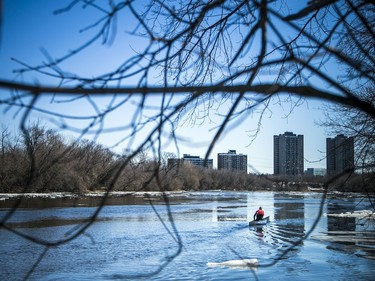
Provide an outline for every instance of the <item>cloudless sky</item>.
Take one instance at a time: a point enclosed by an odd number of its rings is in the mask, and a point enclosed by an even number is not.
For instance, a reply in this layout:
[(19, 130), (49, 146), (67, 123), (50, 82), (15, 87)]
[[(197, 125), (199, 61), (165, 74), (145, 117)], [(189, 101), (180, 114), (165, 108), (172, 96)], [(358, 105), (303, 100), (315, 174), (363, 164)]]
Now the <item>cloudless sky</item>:
[[(92, 35), (91, 31), (79, 32), (79, 30), (91, 24), (90, 16), (98, 18), (97, 12), (91, 9), (83, 10), (79, 8), (75, 8), (68, 12), (57, 15), (52, 14), (56, 10), (66, 6), (70, 1), (61, 1), (39, 0), (34, 1), (22, 0), (4, 0), (3, 5), (3, 17), (0, 48), (0, 79), (16, 80), (51, 85), (52, 79), (33, 73), (17, 74), (12, 71), (23, 67), (10, 58), (15, 58), (31, 65), (36, 65), (43, 61), (48, 61), (48, 56), (59, 57), (83, 43)], [(249, 172), (273, 173), (273, 136), (289, 131), (304, 135), (305, 168), (325, 168), (325, 141), (327, 136), (324, 128), (317, 126), (314, 122), (325, 119), (321, 110), (322, 102), (314, 100), (310, 100), (303, 103), (290, 114), (290, 104), (285, 104), (281, 107), (275, 102), (265, 114), (263, 118), (260, 131), (255, 139), (252, 138), (253, 130), (258, 122), (258, 116), (250, 115), (240, 123), (233, 124), (215, 147), (210, 157), (214, 159), (214, 166), (216, 166), (217, 154), (233, 149), (248, 156)], [(102, 45), (97, 43), (88, 50), (63, 64), (65, 70), (86, 75), (96, 75), (111, 70), (117, 66), (134, 52), (130, 46), (134, 48), (139, 44), (145, 43), (140, 39), (136, 41), (126, 41), (123, 36), (116, 36), (112, 44)], [(181, 154), (189, 154), (204, 157), (207, 147), (215, 132), (215, 128), (219, 125), (219, 120), (213, 113), (212, 120), (207, 120), (201, 125), (182, 124), (178, 127), (177, 131), (180, 136), (185, 138), (186, 142), (181, 142), (179, 146)], [(0, 105), (0, 116), (2, 125), (12, 129), (18, 128), (20, 118), (15, 109), (9, 110), (4, 105)], [(93, 111), (88, 105), (78, 104), (74, 105), (63, 106), (61, 110), (66, 114), (71, 115)], [(121, 136), (119, 132), (103, 135), (97, 140), (110, 148)], [(127, 22), (128, 18), (125, 14), (118, 22), (117, 31), (120, 35), (130, 28), (131, 23)], [(121, 126), (121, 121), (130, 117), (122, 112), (117, 115), (111, 116), (108, 121)], [(51, 104), (51, 96), (41, 99), (38, 105), (46, 109), (53, 109), (55, 105)], [(162, 148), (167, 152), (177, 152), (173, 144)], [(126, 147), (118, 146), (116, 150), (120, 151)], [(0, 90), (2, 96), (10, 93)], [(296, 1), (303, 5), (306, 1)], [(43, 118), (36, 113), (36, 118)], [(298, 4), (293, 9), (298, 10)], [(44, 120), (48, 123), (52, 120)]]

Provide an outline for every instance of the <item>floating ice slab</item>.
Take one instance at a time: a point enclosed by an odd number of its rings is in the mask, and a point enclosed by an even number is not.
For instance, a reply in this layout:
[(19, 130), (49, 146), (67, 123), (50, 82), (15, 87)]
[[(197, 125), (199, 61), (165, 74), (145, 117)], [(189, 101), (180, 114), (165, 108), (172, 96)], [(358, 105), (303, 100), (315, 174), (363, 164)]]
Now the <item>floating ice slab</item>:
[(239, 260), (230, 260), (223, 262), (211, 262), (207, 263), (207, 266), (211, 267), (218, 266), (238, 267), (250, 267), (258, 265), (258, 259), (243, 259)]
[(375, 219), (375, 214), (373, 211), (369, 210), (363, 210), (359, 211), (349, 212), (337, 214), (327, 214), (327, 216), (334, 217), (351, 217), (363, 219), (364, 218), (371, 219)]

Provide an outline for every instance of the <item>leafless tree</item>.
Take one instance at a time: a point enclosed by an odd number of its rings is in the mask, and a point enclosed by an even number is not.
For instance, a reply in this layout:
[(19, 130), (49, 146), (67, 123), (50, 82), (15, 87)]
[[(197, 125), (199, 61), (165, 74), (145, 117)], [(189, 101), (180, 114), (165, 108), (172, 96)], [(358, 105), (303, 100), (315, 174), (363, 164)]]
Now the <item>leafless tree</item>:
[[(180, 1), (155, 0), (145, 1), (140, 6), (138, 1), (111, 1), (107, 2), (75, 0), (55, 12), (56, 16), (80, 8), (96, 10), (100, 16), (81, 31), (91, 30), (93, 36), (83, 44), (74, 48), (61, 57), (53, 58), (46, 52), (46, 62), (36, 65), (15, 59), (20, 65), (18, 73), (31, 73), (44, 76), (57, 83), (51, 86), (0, 79), (0, 87), (11, 94), (2, 96), (0, 103), (9, 107), (19, 109), (22, 114), (20, 128), (25, 128), (29, 118), (35, 112), (42, 114), (58, 127), (85, 135), (93, 135), (95, 139), (106, 133), (121, 132), (122, 136), (116, 143), (126, 143), (131, 149), (108, 188), (108, 192), (112, 190), (121, 172), (141, 151), (150, 151), (156, 161), (152, 179), (159, 183), (157, 170), (161, 168), (162, 148), (165, 143), (174, 143), (177, 149), (181, 140), (175, 130), (177, 125), (186, 122), (197, 124), (209, 119), (214, 112), (221, 119), (206, 152), (207, 158), (220, 137), (236, 122), (243, 122), (249, 113), (258, 113), (259, 121), (253, 129), (255, 137), (259, 130), (263, 115), (271, 104), (288, 102), (292, 109), (306, 99), (318, 99), (349, 108), (364, 115), (372, 124), (375, 117), (374, 103), (364, 98), (356, 85), (374, 85), (374, 5), (372, 1), (332, 0), (311, 1), (294, 14), (288, 7), (293, 1), (254, 0), (250, 1), (209, 0), (205, 1), (192, 0)], [(110, 44), (116, 36), (139, 39), (144, 45), (134, 47), (134, 54), (119, 62), (115, 70), (96, 75), (84, 76), (64, 70), (64, 63), (85, 52), (102, 39), (103, 44)], [(90, 106), (90, 114), (72, 115), (43, 107), (39, 101), (47, 97), (54, 106), (76, 103)], [(115, 128), (108, 125), (110, 117), (114, 114), (126, 110), (133, 116)], [(336, 47), (349, 38), (364, 55), (359, 59), (355, 53)], [(100, 207), (91, 220), (71, 236), (58, 243), (65, 243), (85, 232), (100, 211)], [(137, 23), (131, 31), (116, 22), (124, 15), (131, 18)], [(368, 52), (357, 31), (359, 27), (366, 32), (372, 52)], [(108, 104), (104, 109), (99, 103), (103, 96), (107, 98)], [(35, 242), (50, 246), (49, 242), (28, 238)], [(84, 127), (76, 125), (77, 119), (85, 121)], [(345, 82), (338, 78), (344, 73), (348, 74)], [(333, 61), (342, 68), (332, 70)], [(181, 251), (181, 241), (179, 240), (176, 255)], [(373, 98), (374, 92), (372, 86), (369, 93)], [(127, 34), (116, 32), (125, 29)]]
[[(345, 71), (338, 79), (342, 84), (347, 85), (355, 91), (357, 96), (362, 100), (374, 106), (375, 102), (375, 85), (370, 77), (374, 77), (374, 69), (373, 69), (375, 54), (375, 49), (373, 45), (374, 39), (374, 35), (373, 31), (375, 26), (374, 8), (363, 11), (362, 17), (369, 21), (357, 21), (353, 18), (343, 22), (347, 28), (348, 32), (344, 33), (340, 38), (337, 45), (340, 50), (358, 64), (360, 64), (364, 71), (369, 74), (367, 77), (362, 76), (350, 67), (344, 66), (343, 70)], [(325, 127), (334, 134), (339, 134), (341, 133), (355, 137), (356, 145), (358, 168), (362, 168), (363, 172), (368, 171), (374, 171), (375, 163), (375, 134), (374, 129), (375, 125), (373, 116), (368, 115), (368, 114), (349, 105), (344, 105), (334, 104), (326, 107), (326, 120), (322, 121), (321, 125)], [(338, 16), (343, 17), (342, 13), (338, 10)]]

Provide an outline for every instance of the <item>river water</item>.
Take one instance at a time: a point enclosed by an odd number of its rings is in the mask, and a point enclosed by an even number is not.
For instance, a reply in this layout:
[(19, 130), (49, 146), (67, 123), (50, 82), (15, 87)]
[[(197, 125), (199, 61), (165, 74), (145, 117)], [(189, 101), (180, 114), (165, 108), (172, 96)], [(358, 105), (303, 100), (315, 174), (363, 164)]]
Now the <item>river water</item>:
[[(309, 233), (319, 213), (322, 194), (317, 193), (231, 192), (183, 192), (169, 193), (165, 198), (157, 193), (139, 193), (123, 197), (109, 198), (93, 224), (81, 232), (89, 217), (96, 213), (101, 202), (100, 198), (26, 198), (7, 221), (5, 228), (0, 228), (0, 280), (222, 280), (375, 280), (375, 246), (374, 221), (351, 215), (374, 209), (373, 198), (359, 195), (344, 196), (339, 194), (328, 196), (322, 208), (322, 214), (313, 232)], [(243, 259), (257, 258), (259, 265), (254, 267), (207, 266), (208, 262), (220, 262)], [(263, 227), (249, 227), (248, 223), (260, 205), (272, 221)], [(11, 207), (16, 201), (3, 198), (0, 202), (0, 218), (5, 218), (12, 211)], [(78, 237), (62, 244), (57, 243), (78, 233)], [(338, 215), (349, 211), (350, 215)]]

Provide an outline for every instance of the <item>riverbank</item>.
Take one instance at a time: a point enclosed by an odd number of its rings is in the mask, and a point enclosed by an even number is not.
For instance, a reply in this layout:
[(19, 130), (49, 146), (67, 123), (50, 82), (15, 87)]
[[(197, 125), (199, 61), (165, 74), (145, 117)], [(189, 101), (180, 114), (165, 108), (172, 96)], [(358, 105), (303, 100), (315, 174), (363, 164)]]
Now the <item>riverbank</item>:
[[(51, 199), (58, 198), (102, 198), (106, 196), (111, 198), (118, 197), (126, 197), (131, 195), (140, 197), (141, 196), (145, 197), (154, 196), (161, 196), (165, 194), (170, 195), (179, 195), (204, 192), (206, 193), (213, 192), (233, 192), (233, 190), (221, 190), (197, 191), (191, 190), (193, 191), (167, 191), (163, 192), (159, 191), (113, 191), (108, 193), (103, 191), (90, 192), (84, 193), (62, 192), (55, 192), (33, 193), (0, 193), (0, 200), (4, 200), (14, 198), (47, 198)], [(271, 193), (300, 194), (304, 194), (313, 193), (320, 194), (324, 192), (324, 188), (310, 188), (306, 191), (280, 190), (271, 191), (273, 190), (259, 190), (255, 191), (235, 190), (235, 192), (250, 192), (248, 193), (257, 192)], [(334, 191), (330, 191), (326, 193), (331, 196), (341, 196), (350, 197), (355, 196), (362, 193), (348, 192)]]

